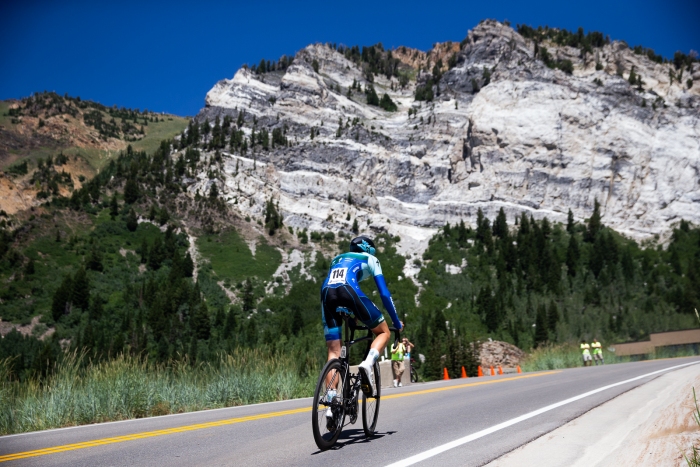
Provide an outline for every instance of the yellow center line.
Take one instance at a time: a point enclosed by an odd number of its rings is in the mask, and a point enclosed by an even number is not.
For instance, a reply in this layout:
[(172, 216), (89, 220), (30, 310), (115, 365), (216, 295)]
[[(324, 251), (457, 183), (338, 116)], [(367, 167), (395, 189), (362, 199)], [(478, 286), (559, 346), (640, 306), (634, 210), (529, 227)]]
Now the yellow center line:
[(488, 380), (457, 385), (434, 388), (385, 396), (381, 397), (382, 400), (425, 394), (450, 390), (478, 386), (498, 383), (515, 380), (537, 377), (558, 373), (562, 371), (549, 371), (545, 372), (525, 375), (494, 380)]
[[(0, 462), (4, 462), (41, 456), (111, 444), (161, 436), (229, 425), (245, 422), (277, 417), (308, 412), (312, 407), (303, 408), (239, 417), (204, 423), (175, 427), (166, 429), (143, 432), (76, 443), (4, 455), (0, 455)], [(385, 396), (381, 397), (382, 400), (426, 394), (463, 388), (498, 383), (559, 373), (556, 371), (550, 371), (535, 374), (492, 380), (421, 390)]]

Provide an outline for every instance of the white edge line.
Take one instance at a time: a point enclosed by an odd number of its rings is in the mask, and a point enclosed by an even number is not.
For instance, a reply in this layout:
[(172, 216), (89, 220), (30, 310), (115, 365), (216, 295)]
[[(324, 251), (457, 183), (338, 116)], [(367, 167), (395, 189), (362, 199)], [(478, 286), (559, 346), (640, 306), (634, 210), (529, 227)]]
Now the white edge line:
[(700, 363), (696, 361), (659, 370), (616, 383), (605, 386), (599, 388), (550, 405), (509, 420), (464, 437), (431, 449), (421, 453), (388, 465), (385, 467), (400, 467), (412, 465), (449, 450), (483, 437), (544, 413), (587, 397), (614, 387), (632, 382), (664, 372)]

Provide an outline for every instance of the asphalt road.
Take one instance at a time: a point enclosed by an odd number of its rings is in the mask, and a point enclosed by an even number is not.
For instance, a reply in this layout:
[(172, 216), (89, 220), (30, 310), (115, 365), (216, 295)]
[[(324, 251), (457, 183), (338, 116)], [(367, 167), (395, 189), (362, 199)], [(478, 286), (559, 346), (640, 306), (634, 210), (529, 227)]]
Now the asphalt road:
[(304, 465), (389, 465), (393, 463), (404, 465), (477, 466), (482, 465), (560, 426), (608, 400), (656, 377), (659, 373), (604, 389), (608, 386), (679, 365), (700, 362), (700, 358), (694, 357), (601, 366), (557, 371), (465, 379), (419, 384), (383, 392), (378, 425), (379, 434), (370, 439), (364, 437), (361, 421), (346, 427), (335, 449), (320, 453), (312, 439), (310, 399), (305, 399), (86, 426), (0, 437), (0, 462), (7, 465), (56, 466), (125, 466)]

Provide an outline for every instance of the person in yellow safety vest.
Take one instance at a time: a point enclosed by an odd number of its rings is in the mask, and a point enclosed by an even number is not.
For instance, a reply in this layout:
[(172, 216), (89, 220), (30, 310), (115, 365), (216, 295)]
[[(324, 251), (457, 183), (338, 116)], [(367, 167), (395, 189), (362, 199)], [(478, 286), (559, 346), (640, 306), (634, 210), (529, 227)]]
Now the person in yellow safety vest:
[(593, 350), (593, 357), (596, 365), (597, 367), (599, 360), (601, 364), (604, 364), (604, 361), (602, 351), (602, 347), (601, 343), (598, 342), (596, 338), (594, 338), (592, 343), (591, 346)]
[(580, 348), (581, 348), (584, 366), (591, 366), (592, 362), (592, 358), (590, 352), (590, 345), (584, 340), (582, 340)]
[(406, 351), (406, 346), (403, 341), (407, 340), (404, 338), (402, 342), (399, 342), (397, 346), (391, 345), (391, 350), (392, 370), (394, 377), (393, 383), (393, 387), (400, 387), (402, 386), (401, 382), (402, 376), (405, 370), (404, 359), (404, 355)]

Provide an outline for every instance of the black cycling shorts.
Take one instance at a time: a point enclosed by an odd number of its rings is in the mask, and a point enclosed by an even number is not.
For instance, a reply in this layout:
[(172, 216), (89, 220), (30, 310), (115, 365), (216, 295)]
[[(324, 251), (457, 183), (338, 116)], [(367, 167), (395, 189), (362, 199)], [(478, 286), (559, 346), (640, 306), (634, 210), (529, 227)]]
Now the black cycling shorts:
[(322, 316), (326, 341), (341, 340), (341, 331), (342, 319), (339, 315), (339, 312), (347, 312), (351, 313), (370, 329), (373, 329), (383, 322), (384, 318), (381, 312), (375, 304), (367, 297), (363, 294), (359, 293), (352, 287), (348, 285), (343, 285), (336, 287), (325, 287), (321, 292)]

